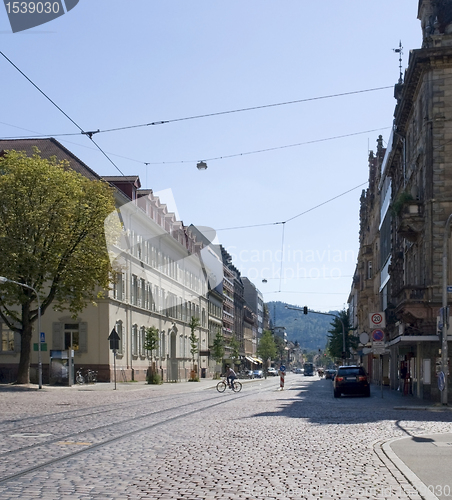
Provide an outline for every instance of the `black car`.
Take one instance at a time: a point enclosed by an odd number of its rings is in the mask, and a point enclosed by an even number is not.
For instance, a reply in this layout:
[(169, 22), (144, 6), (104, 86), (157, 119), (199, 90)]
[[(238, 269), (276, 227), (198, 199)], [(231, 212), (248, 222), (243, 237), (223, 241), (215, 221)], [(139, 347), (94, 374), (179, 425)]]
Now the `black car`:
[(337, 398), (341, 396), (341, 394), (361, 394), (367, 397), (370, 397), (370, 388), (367, 375), (363, 367), (353, 366), (340, 366), (338, 369), (333, 381), (333, 385), (334, 397)]
[(336, 370), (332, 369), (326, 369), (324, 373), (325, 379), (334, 379), (336, 372)]

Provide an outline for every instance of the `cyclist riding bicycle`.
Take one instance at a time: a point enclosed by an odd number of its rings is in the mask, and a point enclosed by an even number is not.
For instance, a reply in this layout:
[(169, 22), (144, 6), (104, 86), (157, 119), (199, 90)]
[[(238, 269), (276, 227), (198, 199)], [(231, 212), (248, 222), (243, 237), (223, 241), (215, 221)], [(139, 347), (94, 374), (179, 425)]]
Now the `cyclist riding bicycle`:
[(232, 389), (232, 386), (233, 382), (237, 377), (235, 371), (228, 365), (226, 365), (226, 374), (225, 374), (229, 388)]

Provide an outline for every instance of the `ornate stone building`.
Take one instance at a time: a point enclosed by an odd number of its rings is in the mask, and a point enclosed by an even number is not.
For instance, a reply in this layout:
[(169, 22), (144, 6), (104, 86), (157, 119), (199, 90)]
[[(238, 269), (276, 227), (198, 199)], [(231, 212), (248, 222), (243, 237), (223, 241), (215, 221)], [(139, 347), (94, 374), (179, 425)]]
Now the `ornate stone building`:
[[(420, 0), (418, 12), (423, 35), (422, 47), (411, 51), (407, 69), (395, 88), (396, 103), (393, 128), (381, 166), (375, 173), (381, 179), (373, 178), (373, 167), (371, 158), (369, 188), (362, 202), (362, 220), (357, 280), (360, 293), (352, 295), (353, 310), (359, 332), (367, 330), (365, 309), (371, 307), (386, 312), (385, 342), (389, 353), (382, 354), (392, 389), (398, 388), (422, 398), (440, 401), (437, 374), (440, 368), (441, 344), (437, 323), (442, 300), (442, 268), (443, 242), (446, 221), (452, 212), (452, 0)], [(368, 293), (362, 281), (368, 254), (372, 259), (372, 271), (367, 266), (367, 275), (370, 280)], [(449, 265), (447, 271), (447, 284), (452, 284), (452, 273)], [(407, 369), (406, 382), (401, 383), (400, 374)], [(375, 222), (379, 213), (378, 234)], [(377, 165), (381, 156), (377, 151)], [(448, 335), (449, 349), (452, 337)], [(449, 382), (449, 399), (452, 394)]]

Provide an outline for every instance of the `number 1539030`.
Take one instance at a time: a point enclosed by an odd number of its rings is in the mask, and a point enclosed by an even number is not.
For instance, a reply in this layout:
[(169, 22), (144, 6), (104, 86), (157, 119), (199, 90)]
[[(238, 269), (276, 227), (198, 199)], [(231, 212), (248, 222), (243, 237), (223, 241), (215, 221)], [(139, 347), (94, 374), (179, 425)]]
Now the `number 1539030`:
[(6, 9), (8, 14), (48, 14), (52, 13), (55, 14), (59, 13), (60, 9), (60, 4), (57, 2), (26, 2), (11, 2), (5, 3)]

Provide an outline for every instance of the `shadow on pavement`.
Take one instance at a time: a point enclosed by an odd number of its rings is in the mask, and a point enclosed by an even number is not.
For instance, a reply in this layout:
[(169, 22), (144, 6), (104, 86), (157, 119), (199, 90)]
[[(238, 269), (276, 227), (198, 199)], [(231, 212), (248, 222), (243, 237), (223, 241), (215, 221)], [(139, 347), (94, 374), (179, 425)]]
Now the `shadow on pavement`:
[(411, 437), (410, 429), (405, 430), (399, 422), (404, 420), (423, 422), (427, 421), (438, 422), (452, 422), (452, 408), (436, 406), (431, 402), (421, 400), (412, 396), (404, 396), (397, 392), (384, 387), (382, 392), (380, 387), (371, 386), (371, 397), (357, 396), (343, 396), (339, 398), (333, 398), (332, 380), (310, 378), (292, 382), (291, 386), (278, 393), (279, 404), (275, 411), (255, 413), (252, 417), (261, 417), (282, 416), (287, 418), (306, 419), (310, 422), (321, 425), (337, 424), (341, 425), (371, 423), (390, 419), (396, 421), (400, 429)]

